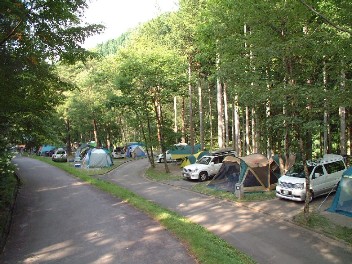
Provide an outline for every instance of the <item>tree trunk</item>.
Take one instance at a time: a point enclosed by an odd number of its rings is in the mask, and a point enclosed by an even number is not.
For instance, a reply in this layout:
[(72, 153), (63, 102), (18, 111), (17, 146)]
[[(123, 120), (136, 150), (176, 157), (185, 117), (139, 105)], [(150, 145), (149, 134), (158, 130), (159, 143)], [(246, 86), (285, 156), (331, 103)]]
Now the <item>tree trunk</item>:
[(100, 147), (100, 145), (98, 141), (98, 138), (97, 125), (96, 119), (93, 119), (93, 129), (94, 139), (97, 145), (97, 147)]
[(235, 149), (237, 153), (238, 156), (242, 156), (241, 140), (240, 125), (239, 107), (238, 104), (238, 97), (236, 94), (235, 99), (235, 108), (234, 112), (235, 130)]
[(72, 151), (71, 146), (71, 134), (70, 121), (68, 117), (66, 121), (67, 136), (66, 141), (67, 153), (70, 155)]
[(248, 106), (246, 106), (245, 111), (245, 117), (246, 121), (245, 119), (246, 133), (245, 137), (246, 149), (246, 155), (249, 155), (250, 153), (250, 137), (249, 133), (250, 135), (249, 118), (249, 110)]
[(211, 90), (209, 84), (210, 83), (207, 83), (208, 87), (208, 91), (209, 97), (208, 95), (209, 100), (208, 98), (209, 114), (209, 119), (210, 135), (210, 148), (212, 151), (213, 147), (213, 130), (212, 113), (212, 100), (211, 100), (213, 96), (212, 97)]
[(256, 113), (254, 108), (252, 108), (252, 151), (253, 153), (257, 153), (258, 152), (257, 145), (257, 138), (256, 121)]
[[(217, 82), (216, 80), (217, 90), (217, 105), (218, 133), (218, 144), (219, 148), (223, 148), (224, 146), (224, 127), (223, 108), (223, 89), (220, 78), (221, 77), (217, 76)], [(220, 71), (219, 67), (220, 61), (219, 54), (217, 54), (216, 63), (217, 71), (218, 75)]]
[[(177, 121), (177, 98), (178, 97), (174, 96), (174, 132), (176, 133), (178, 132)], [(178, 143), (178, 139), (174, 140), (177, 141), (174, 143)]]
[(224, 109), (224, 117), (225, 135), (225, 147), (228, 147), (229, 145), (229, 125), (228, 108), (227, 90), (227, 86), (225, 82), (224, 84), (223, 87), (223, 91)]
[(181, 141), (182, 143), (186, 143), (186, 137), (185, 130), (186, 132), (185, 123), (185, 99), (186, 98), (182, 97), (182, 109), (181, 113), (182, 117), (181, 128), (182, 136)]
[(204, 132), (203, 115), (203, 108), (202, 93), (202, 89), (201, 80), (199, 80), (198, 87), (198, 91), (199, 109), (199, 120), (200, 140), (201, 150), (203, 150), (205, 146), (204, 145)]
[[(324, 103), (324, 120), (323, 118), (324, 126), (324, 135), (323, 146), (324, 144), (323, 150), (324, 148), (323, 154), (327, 154), (329, 152), (328, 141), (328, 133), (329, 127), (328, 118), (327, 103), (325, 98)], [(324, 92), (326, 95), (327, 91), (327, 79), (326, 62), (324, 57), (323, 62), (323, 76)]]
[(301, 134), (299, 136), (299, 143), (300, 151), (302, 155), (302, 160), (304, 168), (306, 184), (306, 197), (304, 207), (304, 216), (307, 221), (309, 217), (309, 206), (311, 198), (310, 185), (310, 175), (308, 169), (307, 163), (307, 159), (305, 145), (306, 145), (303, 138)]
[(191, 78), (191, 73), (192, 75), (191, 68), (191, 62), (189, 58), (188, 71), (188, 76), (189, 94), (189, 130), (190, 138), (191, 154), (194, 154), (194, 137), (193, 120), (193, 111), (192, 102), (193, 96)]
[[(347, 155), (347, 151), (346, 134), (346, 111), (345, 107), (340, 106), (339, 108), (340, 124), (340, 154), (344, 156)], [(344, 62), (342, 62), (341, 77), (340, 89), (343, 91), (345, 90), (346, 82), (346, 76), (344, 66)]]
[(166, 149), (164, 140), (163, 129), (162, 112), (162, 108), (157, 96), (158, 95), (154, 95), (154, 107), (155, 115), (157, 123), (157, 127), (158, 139), (160, 147), (164, 157), (164, 161), (165, 171), (166, 173), (170, 173), (166, 158)]

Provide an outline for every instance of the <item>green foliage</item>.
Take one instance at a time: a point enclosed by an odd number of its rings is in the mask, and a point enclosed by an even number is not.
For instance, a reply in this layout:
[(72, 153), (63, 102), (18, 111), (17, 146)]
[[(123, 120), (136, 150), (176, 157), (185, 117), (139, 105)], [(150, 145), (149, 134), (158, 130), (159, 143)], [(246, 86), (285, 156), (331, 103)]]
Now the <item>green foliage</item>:
[[(25, 143), (33, 139), (43, 141), (58, 137), (52, 134), (53, 130), (48, 124), (46, 130), (43, 123), (52, 123), (56, 121), (48, 121), (56, 106), (64, 100), (64, 92), (70, 90), (71, 86), (60, 80), (55, 72), (53, 63), (60, 60), (71, 62), (81, 59), (85, 59), (90, 54), (81, 47), (81, 43), (89, 36), (103, 30), (101, 25), (92, 25), (80, 26), (80, 20), (87, 2), (82, 0), (72, 1), (65, 1), (61, 0), (55, 1), (11, 1), (5, 0), (0, 3), (1, 16), (0, 26), (0, 84), (0, 132), (2, 139), (15, 143)], [(39, 125), (36, 123), (40, 120)]]

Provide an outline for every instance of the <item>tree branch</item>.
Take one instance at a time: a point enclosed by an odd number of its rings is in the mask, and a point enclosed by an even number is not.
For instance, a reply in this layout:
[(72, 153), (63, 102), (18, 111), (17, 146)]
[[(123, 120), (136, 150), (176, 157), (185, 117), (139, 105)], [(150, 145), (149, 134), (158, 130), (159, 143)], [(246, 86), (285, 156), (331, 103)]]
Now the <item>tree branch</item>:
[(329, 19), (320, 13), (312, 7), (305, 2), (304, 0), (300, 0), (301, 3), (307, 7), (307, 8), (320, 17), (328, 24), (338, 30), (343, 32), (348, 33), (351, 35), (352, 35), (352, 31), (343, 28), (330, 21)]

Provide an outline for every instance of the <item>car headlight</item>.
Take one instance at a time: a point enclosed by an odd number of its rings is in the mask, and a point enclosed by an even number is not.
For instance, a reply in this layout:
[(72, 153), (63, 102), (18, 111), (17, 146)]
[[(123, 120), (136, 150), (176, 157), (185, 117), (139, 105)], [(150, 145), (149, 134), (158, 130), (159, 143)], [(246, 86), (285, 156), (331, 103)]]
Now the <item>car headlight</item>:
[(304, 183), (296, 183), (294, 186), (295, 189), (302, 189), (303, 191), (304, 187)]

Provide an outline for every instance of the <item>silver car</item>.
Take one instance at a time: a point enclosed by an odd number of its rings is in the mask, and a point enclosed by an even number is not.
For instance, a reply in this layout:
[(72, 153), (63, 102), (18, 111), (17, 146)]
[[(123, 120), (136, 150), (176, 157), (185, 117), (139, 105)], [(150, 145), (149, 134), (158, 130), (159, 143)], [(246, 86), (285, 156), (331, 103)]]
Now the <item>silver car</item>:
[(52, 160), (55, 161), (67, 162), (67, 155), (66, 151), (62, 148), (60, 148), (55, 151), (55, 152), (52, 156)]

